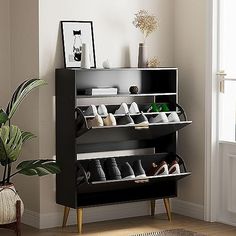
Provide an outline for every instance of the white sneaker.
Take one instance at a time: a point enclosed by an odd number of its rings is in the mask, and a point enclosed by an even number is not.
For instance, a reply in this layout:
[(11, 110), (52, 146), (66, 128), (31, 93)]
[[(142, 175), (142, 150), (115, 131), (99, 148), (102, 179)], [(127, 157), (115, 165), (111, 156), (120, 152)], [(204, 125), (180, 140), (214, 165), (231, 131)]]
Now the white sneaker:
[(108, 114), (108, 112), (106, 106), (104, 104), (100, 104), (102, 105), (99, 105), (97, 111), (98, 109), (98, 113), (99, 115), (103, 115), (107, 116)]
[(168, 119), (165, 113), (164, 112), (160, 112), (157, 116), (153, 117), (152, 116), (149, 120), (150, 123), (167, 123), (168, 121)]
[(87, 120), (88, 128), (95, 127), (99, 127), (103, 126), (103, 120), (100, 115), (97, 114), (93, 119), (89, 119)]
[(132, 102), (129, 109), (129, 113), (132, 115), (133, 114), (139, 114), (140, 112), (138, 106), (136, 102)]
[(103, 118), (104, 127), (105, 126), (116, 126), (117, 122), (116, 124), (116, 120), (113, 114), (109, 113), (107, 117), (105, 118)]
[(127, 114), (129, 111), (128, 107), (126, 103), (122, 103), (119, 108), (115, 111), (115, 114)]
[(177, 113), (178, 112), (171, 112), (169, 116), (168, 117), (168, 121), (171, 122), (180, 122), (180, 119)]
[(97, 109), (95, 105), (90, 105), (84, 113), (85, 116), (96, 116), (97, 114)]

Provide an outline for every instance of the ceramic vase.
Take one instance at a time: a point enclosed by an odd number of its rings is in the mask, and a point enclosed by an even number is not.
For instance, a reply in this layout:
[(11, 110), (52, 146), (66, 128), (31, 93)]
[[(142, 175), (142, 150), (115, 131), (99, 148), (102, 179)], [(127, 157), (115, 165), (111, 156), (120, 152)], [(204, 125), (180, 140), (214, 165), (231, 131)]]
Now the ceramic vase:
[(21, 217), (22, 215), (24, 210), (24, 206), (22, 201), (15, 189), (14, 185), (12, 184), (8, 185), (0, 186), (0, 224), (7, 224), (11, 223), (16, 222), (16, 204), (17, 200), (20, 200), (21, 202)]
[(147, 50), (147, 46), (143, 43), (139, 43), (139, 47), (138, 60), (138, 68), (146, 68), (147, 66), (148, 57)]
[(81, 64), (81, 68), (86, 69), (90, 69), (91, 65), (90, 64), (89, 46), (88, 44), (83, 43), (82, 46), (82, 53)]
[(138, 87), (136, 86), (130, 86), (129, 91), (131, 94), (137, 94), (138, 92)]

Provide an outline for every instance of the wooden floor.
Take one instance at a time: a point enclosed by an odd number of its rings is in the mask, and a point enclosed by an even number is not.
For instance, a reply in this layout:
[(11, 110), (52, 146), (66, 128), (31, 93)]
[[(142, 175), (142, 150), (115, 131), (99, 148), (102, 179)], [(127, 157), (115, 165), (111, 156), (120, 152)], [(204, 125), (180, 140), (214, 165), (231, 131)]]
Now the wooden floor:
[[(203, 233), (207, 235), (226, 236), (236, 236), (236, 227), (228, 226), (223, 224), (215, 223), (209, 223), (178, 215), (173, 215), (172, 223), (168, 221), (166, 215), (157, 215), (154, 217), (148, 216), (109, 221), (94, 223), (85, 224), (83, 227), (83, 235), (90, 236), (128, 236), (137, 233), (148, 232), (152, 232), (169, 229), (183, 228), (187, 230)], [(64, 229), (60, 228), (56, 228), (43, 230), (39, 230), (23, 225), (22, 228), (22, 236), (73, 236), (78, 235), (75, 226), (69, 226)], [(0, 230), (0, 236), (14, 236), (13, 232), (5, 230)]]

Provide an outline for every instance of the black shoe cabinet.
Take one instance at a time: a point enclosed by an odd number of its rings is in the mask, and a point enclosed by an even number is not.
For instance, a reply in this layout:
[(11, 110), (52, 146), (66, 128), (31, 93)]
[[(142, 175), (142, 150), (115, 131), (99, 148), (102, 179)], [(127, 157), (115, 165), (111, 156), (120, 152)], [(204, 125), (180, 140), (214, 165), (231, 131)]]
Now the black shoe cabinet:
[[(65, 207), (63, 225), (65, 227), (70, 208), (77, 209), (78, 231), (82, 231), (82, 209), (87, 207), (133, 201), (151, 200), (151, 214), (154, 215), (155, 205), (155, 199), (164, 199), (169, 220), (171, 217), (170, 213), (169, 198), (177, 197), (177, 181), (190, 174), (186, 169), (183, 159), (176, 154), (177, 131), (190, 124), (183, 109), (178, 104), (178, 70), (174, 68), (159, 68), (151, 69), (129, 68), (120, 69), (92, 69), (88, 70), (76, 69), (56, 69), (56, 157), (62, 171), (56, 177), (56, 201)], [(145, 127), (134, 125), (109, 126), (88, 128), (87, 120), (94, 118), (90, 116), (84, 116), (84, 112), (90, 104), (98, 105), (105, 104), (109, 112), (114, 113), (123, 101), (130, 105), (134, 100), (147, 117), (158, 115), (154, 112), (150, 113), (145, 110), (152, 102), (161, 103), (167, 103), (171, 111), (178, 111), (181, 122), (155, 123)], [(87, 170), (90, 160), (99, 158), (102, 164), (109, 157), (115, 157), (119, 167), (127, 161), (132, 165), (133, 161), (140, 159), (146, 172), (150, 169), (152, 163), (164, 160), (168, 163), (177, 159), (181, 168), (181, 174), (160, 176), (149, 176), (140, 179), (118, 180), (113, 180), (90, 182), (87, 175)], [(85, 94), (85, 89), (100, 86), (118, 87), (118, 95), (102, 95), (90, 96)], [(129, 94), (129, 88), (134, 85), (139, 88), (138, 94)], [(123, 115), (115, 115), (117, 120)]]

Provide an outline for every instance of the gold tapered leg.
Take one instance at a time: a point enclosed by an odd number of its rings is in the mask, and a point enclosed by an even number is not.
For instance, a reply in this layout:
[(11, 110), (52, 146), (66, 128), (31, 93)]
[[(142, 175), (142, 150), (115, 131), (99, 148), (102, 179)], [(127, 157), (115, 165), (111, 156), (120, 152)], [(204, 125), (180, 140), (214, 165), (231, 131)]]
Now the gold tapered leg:
[(65, 207), (64, 210), (64, 214), (62, 227), (65, 227), (68, 219), (69, 211), (70, 213), (70, 208), (69, 207)]
[(164, 203), (166, 211), (168, 218), (169, 221), (171, 221), (171, 214), (170, 203), (169, 198), (164, 198), (163, 201), (164, 199)]
[(155, 203), (156, 201), (155, 200), (151, 200), (150, 203), (151, 212), (151, 216), (154, 216), (155, 214)]
[(77, 209), (77, 225), (78, 233), (81, 234), (82, 232), (82, 226), (83, 214), (83, 210), (84, 209), (81, 208)]

